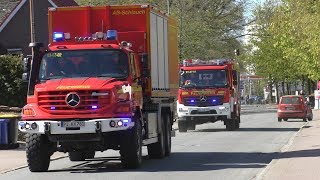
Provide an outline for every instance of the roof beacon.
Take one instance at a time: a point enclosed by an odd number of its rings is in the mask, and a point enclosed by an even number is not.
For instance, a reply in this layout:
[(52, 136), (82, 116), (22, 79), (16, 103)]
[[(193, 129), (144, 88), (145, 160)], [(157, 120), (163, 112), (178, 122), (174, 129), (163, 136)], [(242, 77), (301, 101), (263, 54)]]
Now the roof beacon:
[(107, 40), (117, 40), (117, 31), (115, 30), (108, 30), (107, 33)]

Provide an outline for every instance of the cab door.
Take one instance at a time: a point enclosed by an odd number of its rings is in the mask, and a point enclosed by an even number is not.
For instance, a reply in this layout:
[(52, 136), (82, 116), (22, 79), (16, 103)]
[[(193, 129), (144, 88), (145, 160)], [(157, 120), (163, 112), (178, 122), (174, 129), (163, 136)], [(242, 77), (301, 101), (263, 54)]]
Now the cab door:
[(141, 82), (141, 72), (139, 66), (139, 61), (138, 56), (134, 53), (130, 53), (130, 67), (132, 86), (132, 97), (135, 104), (133, 105), (141, 107), (142, 109), (142, 104), (143, 100)]

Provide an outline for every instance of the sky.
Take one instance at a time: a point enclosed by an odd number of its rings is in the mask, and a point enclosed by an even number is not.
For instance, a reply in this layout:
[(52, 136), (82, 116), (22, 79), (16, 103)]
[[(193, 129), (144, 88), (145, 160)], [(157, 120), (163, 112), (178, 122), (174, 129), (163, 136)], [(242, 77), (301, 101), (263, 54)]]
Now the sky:
[(255, 6), (260, 5), (258, 4), (262, 4), (267, 0), (246, 0), (247, 4), (248, 4), (245, 14), (246, 17), (248, 17), (252, 16), (252, 11), (254, 10)]

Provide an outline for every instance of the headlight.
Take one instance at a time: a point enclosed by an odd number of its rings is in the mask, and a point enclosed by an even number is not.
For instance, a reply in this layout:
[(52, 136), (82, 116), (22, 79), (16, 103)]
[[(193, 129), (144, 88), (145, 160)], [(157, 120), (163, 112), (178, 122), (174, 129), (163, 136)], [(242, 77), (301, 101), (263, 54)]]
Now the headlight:
[(218, 108), (220, 109), (218, 110), (225, 110), (227, 108), (223, 106), (222, 106)]

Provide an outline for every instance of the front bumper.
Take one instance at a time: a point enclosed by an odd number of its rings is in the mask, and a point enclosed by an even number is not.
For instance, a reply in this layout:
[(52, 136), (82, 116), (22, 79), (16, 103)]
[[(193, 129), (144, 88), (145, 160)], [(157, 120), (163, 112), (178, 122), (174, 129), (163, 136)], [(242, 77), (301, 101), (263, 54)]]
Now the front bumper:
[[(82, 121), (71, 121), (74, 122), (83, 122), (85, 123), (80, 126), (72, 126), (72, 127), (64, 125), (64, 122), (71, 122), (69, 121), (60, 121), (56, 120), (56, 121), (51, 120), (23, 121), (19, 121), (18, 127), (21, 132), (29, 133), (42, 134), (82, 134), (87, 133), (108, 132), (126, 130), (131, 128), (134, 127), (134, 122), (132, 122), (131, 118), (109, 118), (107, 119), (94, 119)], [(114, 121), (116, 125), (113, 127), (112, 125)]]
[(231, 114), (232, 110), (229, 103), (224, 103), (223, 105), (215, 106), (200, 107), (194, 106), (186, 106), (177, 102), (177, 110), (178, 118), (181, 119), (185, 118), (186, 117), (204, 117), (213, 116), (211, 117), (225, 116), (229, 119), (231, 118)]

